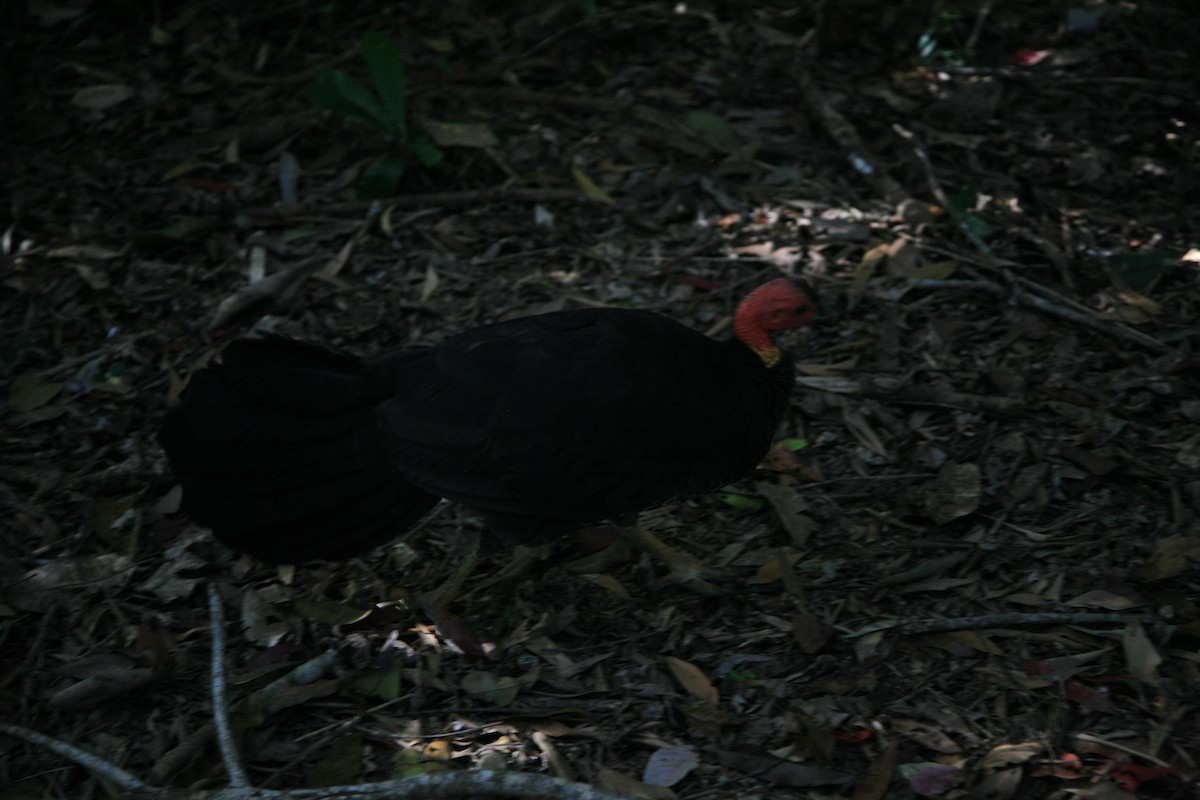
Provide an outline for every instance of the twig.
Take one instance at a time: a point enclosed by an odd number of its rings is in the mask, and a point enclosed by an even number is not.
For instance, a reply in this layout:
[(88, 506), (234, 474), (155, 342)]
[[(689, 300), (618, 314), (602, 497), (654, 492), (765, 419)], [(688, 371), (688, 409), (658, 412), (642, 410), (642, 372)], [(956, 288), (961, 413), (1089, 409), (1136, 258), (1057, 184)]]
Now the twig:
[(965, 219), (951, 202), (941, 186), (937, 178), (926, 149), (914, 133), (897, 123), (892, 126), (895, 131), (912, 146), (913, 151), (924, 168), (931, 192), (944, 210), (948, 213), (971, 243), (983, 254), (990, 259), (994, 257), (991, 249), (966, 223)]
[(310, 215), (333, 216), (353, 216), (367, 212), (375, 203), (381, 207), (414, 208), (461, 206), (501, 201), (542, 203), (579, 201), (587, 198), (578, 190), (573, 188), (567, 189), (508, 186), (483, 189), (397, 196), (371, 201), (357, 201), (333, 203), (320, 205), (307, 203), (286, 206), (245, 208), (239, 211), (235, 219), (237, 226), (246, 228), (283, 223), (295, 217)]
[[(966, 237), (983, 257), (983, 266), (991, 271), (1001, 273), (1012, 288), (1008, 289), (988, 281), (973, 282), (975, 287), (1010, 296), (1012, 300), (1038, 310), (1103, 332), (1110, 335), (1128, 339), (1160, 353), (1172, 352), (1172, 348), (1150, 336), (1121, 323), (1113, 323), (1096, 317), (1090, 313), (1069, 308), (1022, 290), (1018, 284), (1043, 292), (1050, 291), (1026, 279), (1021, 279), (999, 263), (989, 245), (967, 225), (966, 221), (950, 201), (937, 178), (926, 149), (914, 133), (895, 123), (892, 128), (912, 146), (914, 152), (924, 168), (931, 191), (940, 204), (952, 218)], [(928, 288), (937, 288), (934, 281), (917, 282)]]
[(15, 724), (0, 722), (0, 732), (13, 737), (48, 749), (110, 781), (126, 792), (140, 792), (153, 793), (161, 791), (146, 784), (114, 764), (73, 745)]
[(224, 620), (221, 600), (214, 585), (210, 583), (208, 587), (208, 602), (210, 615), (212, 640), (211, 659), (212, 708), (217, 737), (222, 756), (232, 787), (242, 788), (251, 786), (250, 782), (238, 755), (229, 720), (226, 692), (226, 682), (224, 662), (225, 651)]
[(1107, 321), (1078, 310), (1054, 303), (1014, 285), (1008, 288), (987, 279), (968, 280), (943, 280), (927, 279), (913, 282), (913, 288), (936, 289), (957, 288), (980, 289), (1005, 297), (1019, 304), (1036, 309), (1046, 314), (1059, 317), (1096, 330), (1111, 336), (1127, 339), (1159, 353), (1172, 352), (1172, 348), (1152, 337), (1126, 325)]
[(1077, 740), (1097, 744), (1112, 748), (1122, 752), (1142, 758), (1160, 767), (1169, 767), (1173, 765), (1149, 753), (1132, 748), (1114, 741), (1086, 733), (1077, 733), (1070, 735)]
[(563, 800), (633, 800), (629, 796), (548, 776), (526, 773), (479, 770), (428, 774), (383, 782), (298, 790), (272, 790), (245, 786), (214, 790), (167, 789), (150, 786), (108, 761), (62, 741), (14, 724), (0, 722), (0, 733), (43, 747), (111, 781), (127, 793), (139, 793), (175, 800), (449, 800), (466, 796), (489, 798), (559, 798)]
[(1000, 627), (1015, 627), (1061, 625), (1123, 625), (1129, 617), (1125, 614), (1097, 612), (1059, 612), (1037, 613), (1012, 612), (1007, 613), (958, 618), (938, 619), (899, 623), (897, 627), (902, 634), (909, 635)]
[[(1023, 399), (991, 395), (969, 394), (930, 386), (910, 385), (905, 379), (889, 376), (867, 376), (856, 379), (834, 376), (797, 377), (796, 385), (831, 393), (878, 398), (889, 402), (949, 407), (1012, 416), (1020, 413), (1027, 407)], [(954, 283), (982, 289), (977, 281), (959, 281)]]

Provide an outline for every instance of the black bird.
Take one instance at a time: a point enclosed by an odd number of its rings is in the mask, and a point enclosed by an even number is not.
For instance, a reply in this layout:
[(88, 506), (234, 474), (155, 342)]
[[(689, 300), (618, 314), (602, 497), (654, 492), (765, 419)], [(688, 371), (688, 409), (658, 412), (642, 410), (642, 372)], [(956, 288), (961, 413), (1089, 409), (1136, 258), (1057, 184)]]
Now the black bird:
[[(179, 405), (167, 414), (159, 439), (183, 488), (182, 510), (231, 548), (277, 564), (343, 558), (366, 551), (405, 532), (443, 497), (470, 506), (485, 515), (488, 545), (539, 544), (586, 524), (615, 519), (633, 540), (666, 560), (676, 578), (705, 587), (701, 563), (671, 549), (635, 523), (637, 512), (675, 499), (710, 492), (751, 472), (767, 451), (788, 403), (794, 372), (772, 340), (773, 332), (802, 326), (815, 316), (814, 293), (797, 278), (779, 278), (754, 289), (737, 307), (731, 340), (717, 342), (663, 315), (642, 310), (576, 309), (528, 317), (468, 330), (427, 349), (408, 349), (368, 360), (328, 348), (283, 338), (241, 339), (226, 347), (220, 364), (195, 373)], [(434, 598), (444, 601), (474, 564), (475, 546), (456, 575)]]

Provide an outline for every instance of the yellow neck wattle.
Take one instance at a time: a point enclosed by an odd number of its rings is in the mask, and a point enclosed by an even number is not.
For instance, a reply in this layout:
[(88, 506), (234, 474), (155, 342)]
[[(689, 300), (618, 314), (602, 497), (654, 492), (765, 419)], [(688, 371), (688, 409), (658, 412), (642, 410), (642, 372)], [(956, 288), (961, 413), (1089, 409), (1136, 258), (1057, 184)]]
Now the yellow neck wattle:
[(758, 355), (767, 368), (772, 368), (780, 362), (781, 358), (781, 351), (776, 347), (772, 345), (768, 347), (752, 347), (753, 351)]

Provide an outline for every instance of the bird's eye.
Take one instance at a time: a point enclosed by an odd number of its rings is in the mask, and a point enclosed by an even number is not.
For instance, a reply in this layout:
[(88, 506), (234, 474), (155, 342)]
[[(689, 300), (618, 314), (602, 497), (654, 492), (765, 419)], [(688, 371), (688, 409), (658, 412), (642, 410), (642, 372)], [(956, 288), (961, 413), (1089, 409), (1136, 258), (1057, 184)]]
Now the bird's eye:
[(802, 303), (793, 308), (793, 315), (799, 316), (803, 314), (808, 311), (809, 305)]

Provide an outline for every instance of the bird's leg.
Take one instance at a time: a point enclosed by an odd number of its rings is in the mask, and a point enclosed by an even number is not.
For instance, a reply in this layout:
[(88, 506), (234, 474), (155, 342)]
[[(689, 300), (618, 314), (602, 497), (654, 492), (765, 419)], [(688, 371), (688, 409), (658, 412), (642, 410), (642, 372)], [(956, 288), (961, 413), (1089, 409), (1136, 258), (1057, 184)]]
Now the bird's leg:
[(479, 561), (480, 535), (478, 531), (470, 531), (465, 534), (465, 542), (461, 543), (463, 547), (460, 563), (449, 577), (434, 589), (421, 595), (419, 601), (421, 606), (434, 617), (445, 614), (448, 606), (458, 593), (466, 579)]
[(493, 647), (483, 642), (466, 623), (449, 610), (449, 605), (458, 593), (463, 583), (479, 561), (480, 535), (477, 531), (467, 533), (465, 541), (459, 542), (464, 551), (459, 564), (451, 575), (437, 587), (419, 596), (419, 604), (430, 617), (442, 638), (453, 642), (467, 655), (483, 658), (489, 657)]
[(672, 548), (646, 529), (634, 518), (623, 518), (616, 520), (616, 525), (621, 532), (631, 543), (664, 562), (670, 570), (672, 580), (700, 592), (710, 594), (720, 592), (718, 588), (707, 579), (721, 578), (720, 572), (705, 565), (695, 557)]

